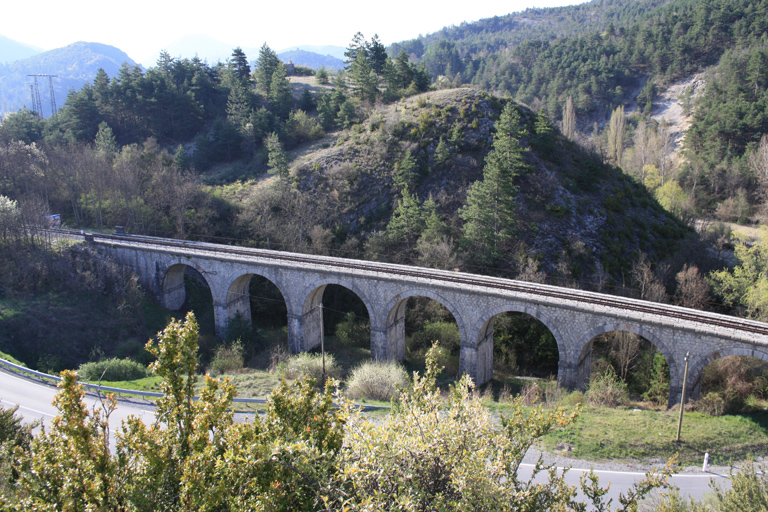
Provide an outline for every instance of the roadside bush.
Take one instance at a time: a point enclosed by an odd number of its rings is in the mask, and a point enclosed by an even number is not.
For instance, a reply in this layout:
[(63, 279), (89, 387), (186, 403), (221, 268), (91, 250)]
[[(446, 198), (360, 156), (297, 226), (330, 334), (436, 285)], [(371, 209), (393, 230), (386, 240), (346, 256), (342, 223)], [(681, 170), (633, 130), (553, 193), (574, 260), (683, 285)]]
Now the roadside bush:
[(408, 376), (406, 371), (399, 363), (392, 361), (366, 361), (355, 368), (347, 379), (346, 394), (350, 399), (366, 399), (384, 401), (396, 399), (402, 389), (408, 385)]
[(212, 376), (216, 376), (242, 369), (244, 365), (243, 345), (239, 339), (231, 343), (222, 345), (216, 349), (214, 357), (208, 367), (209, 372)]
[(140, 379), (148, 376), (148, 371), (146, 367), (130, 359), (121, 359), (113, 358), (82, 364), (77, 371), (79, 380), (94, 381), (102, 380), (107, 381), (127, 381)]
[[(309, 378), (314, 379), (316, 383), (320, 383), (322, 379), (323, 368), (322, 355), (320, 354), (301, 353), (291, 357), (287, 362), (285, 369), (285, 377), (289, 379)], [(341, 371), (333, 355), (325, 353), (325, 365), (327, 375), (336, 379), (340, 377)]]
[(629, 399), (626, 383), (621, 380), (610, 365), (603, 374), (593, 376), (590, 382), (589, 387), (586, 393), (586, 398), (591, 405), (613, 408), (627, 403)]

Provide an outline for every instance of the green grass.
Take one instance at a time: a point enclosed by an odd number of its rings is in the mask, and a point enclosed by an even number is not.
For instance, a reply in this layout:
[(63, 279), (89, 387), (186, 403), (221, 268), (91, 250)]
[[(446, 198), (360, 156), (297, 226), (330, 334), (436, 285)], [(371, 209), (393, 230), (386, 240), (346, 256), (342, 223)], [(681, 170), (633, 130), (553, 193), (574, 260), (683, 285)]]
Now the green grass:
[(725, 465), (768, 452), (768, 411), (748, 414), (715, 417), (700, 413), (691, 412), (684, 415), (680, 444), (675, 442), (679, 413), (672, 411), (639, 411), (586, 407), (572, 425), (549, 434), (542, 439), (542, 446), (551, 452), (566, 445), (571, 447), (570, 456), (590, 460), (625, 459), (658, 459), (665, 460), (679, 453), (680, 464), (701, 464), (705, 453), (709, 452), (711, 464)]
[[(131, 381), (101, 381), (102, 386), (124, 389), (141, 391), (156, 392), (160, 392), (160, 383), (162, 382), (162, 378), (158, 376), (151, 376)], [(87, 381), (93, 384), (99, 384), (98, 381)]]

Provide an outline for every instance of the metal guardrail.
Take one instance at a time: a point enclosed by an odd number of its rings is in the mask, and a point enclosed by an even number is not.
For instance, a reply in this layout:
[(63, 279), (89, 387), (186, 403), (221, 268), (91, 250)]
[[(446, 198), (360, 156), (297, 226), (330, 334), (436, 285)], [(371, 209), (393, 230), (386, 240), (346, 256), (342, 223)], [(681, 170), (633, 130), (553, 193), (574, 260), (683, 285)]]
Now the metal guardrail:
[[(164, 396), (164, 393), (117, 388), (84, 382), (77, 382), (87, 389), (116, 393), (119, 395), (132, 395), (139, 396), (143, 398), (159, 398)], [(21, 374), (26, 377), (34, 376), (40, 379), (54, 381), (58, 382), (62, 380), (60, 377), (29, 369), (11, 362), (4, 359), (0, 358), (0, 366), (12, 372)], [(267, 399), (259, 398), (235, 397), (232, 403), (261, 404), (265, 404)], [(359, 403), (355, 405), (364, 409), (389, 409), (389, 406), (384, 406)], [(192, 400), (199, 400), (199, 396), (195, 396)]]
[[(164, 396), (164, 393), (118, 388), (85, 382), (79, 382), (84, 388), (96, 391), (102, 391), (114, 393), (121, 395), (130, 395), (139, 396), (143, 398), (159, 398)], [(0, 358), (0, 366), (13, 372), (27, 377), (32, 376), (45, 380), (58, 382), (62, 380), (60, 377), (29, 369), (6, 360)], [(232, 402), (243, 403), (255, 403), (262, 404), (266, 403), (266, 399), (250, 398), (243, 398), (235, 397)], [(193, 399), (197, 400), (200, 398), (196, 395)]]

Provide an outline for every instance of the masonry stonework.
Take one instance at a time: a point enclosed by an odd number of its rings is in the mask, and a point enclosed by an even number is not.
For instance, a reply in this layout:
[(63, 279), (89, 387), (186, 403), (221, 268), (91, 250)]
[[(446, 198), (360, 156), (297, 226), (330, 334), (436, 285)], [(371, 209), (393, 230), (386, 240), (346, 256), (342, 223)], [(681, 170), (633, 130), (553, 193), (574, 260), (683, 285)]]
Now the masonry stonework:
[[(669, 405), (679, 402), (682, 390), (683, 368), (686, 354), (690, 353), (687, 395), (695, 398), (699, 392), (703, 368), (713, 360), (731, 355), (747, 355), (768, 361), (768, 336), (691, 320), (680, 320), (671, 315), (650, 314), (614, 306), (602, 306), (578, 297), (593, 298), (601, 295), (568, 289), (570, 299), (556, 298), (536, 290), (537, 285), (528, 285), (530, 292), (514, 292), (483, 285), (455, 284), (446, 279), (454, 273), (441, 271), (432, 272), (434, 278), (414, 277), (387, 271), (401, 266), (365, 262), (374, 271), (345, 268), (339, 263), (349, 260), (302, 255), (303, 262), (297, 263), (273, 257), (277, 253), (253, 250), (253, 254), (229, 254), (214, 244), (189, 243), (182, 248), (161, 246), (144, 239), (101, 242), (98, 237), (91, 242), (97, 250), (135, 269), (143, 286), (152, 291), (168, 309), (179, 309), (185, 301), (184, 272), (187, 267), (193, 268), (202, 276), (212, 294), (217, 335), (224, 336), (230, 321), (237, 315), (247, 321), (251, 320), (248, 287), (252, 276), (262, 276), (275, 284), (286, 302), (289, 344), (292, 353), (303, 352), (318, 346), (323, 336), (322, 299), (325, 287), (330, 284), (342, 285), (357, 294), (367, 308), (371, 326), (371, 352), (373, 358), (403, 360), (405, 356), (404, 318), (407, 298), (415, 296), (429, 297), (439, 302), (453, 314), (461, 336), (460, 371), (469, 374), (479, 385), (493, 378), (493, 330), (495, 316), (507, 312), (520, 312), (536, 318), (550, 330), (556, 341), (559, 353), (558, 383), (569, 388), (584, 388), (589, 381), (593, 341), (596, 336), (611, 331), (628, 331), (643, 337), (661, 351), (669, 366), (671, 378)], [(664, 306), (672, 312), (687, 310), (673, 306)], [(540, 284), (541, 290), (558, 290)], [(640, 302), (622, 298), (628, 305)], [(745, 325), (760, 324), (744, 320)]]

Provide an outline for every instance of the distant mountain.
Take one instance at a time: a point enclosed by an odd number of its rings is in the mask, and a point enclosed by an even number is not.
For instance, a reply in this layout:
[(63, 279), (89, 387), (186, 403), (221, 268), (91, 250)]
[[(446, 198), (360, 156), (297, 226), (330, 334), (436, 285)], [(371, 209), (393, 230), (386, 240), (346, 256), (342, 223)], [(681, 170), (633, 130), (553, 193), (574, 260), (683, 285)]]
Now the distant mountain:
[(299, 49), (279, 53), (278, 56), (282, 62), (291, 62), (296, 65), (305, 66), (314, 69), (319, 69), (321, 66), (336, 71), (344, 68), (344, 61), (331, 55), (323, 55), (316, 53)]
[(8, 63), (27, 58), (44, 51), (42, 49), (13, 40), (4, 36), (0, 35), (0, 64)]
[(278, 51), (278, 54), (282, 54), (294, 50), (302, 50), (304, 51), (322, 55), (328, 55), (343, 61), (345, 58), (345, 54), (346, 48), (338, 46), (328, 45), (324, 45), (320, 46), (316, 45), (297, 45), (299, 46), (294, 46)]
[[(26, 75), (36, 74), (57, 75), (53, 80), (56, 104), (59, 108), (64, 105), (69, 89), (78, 89), (86, 83), (91, 82), (99, 68), (103, 68), (111, 78), (116, 76), (122, 64), (127, 63), (132, 66), (136, 63), (126, 54), (117, 48), (99, 43), (77, 42), (65, 47), (43, 52), (22, 60), (0, 65), (0, 112), (16, 111), (25, 105), (31, 107), (30, 85), (33, 79)], [(50, 115), (51, 104), (49, 79), (44, 78), (38, 80), (43, 113), (46, 117)]]

